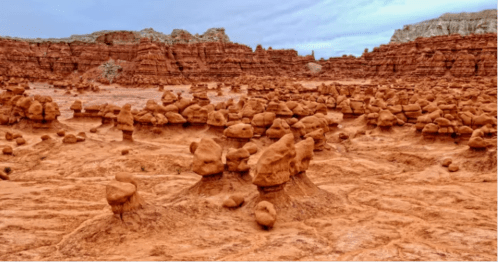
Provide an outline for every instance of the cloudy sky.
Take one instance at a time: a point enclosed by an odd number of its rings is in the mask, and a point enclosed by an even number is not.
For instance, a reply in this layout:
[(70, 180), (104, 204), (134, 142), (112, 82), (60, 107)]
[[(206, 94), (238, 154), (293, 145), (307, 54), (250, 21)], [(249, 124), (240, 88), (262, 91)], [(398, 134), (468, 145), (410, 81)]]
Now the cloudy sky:
[(248, 45), (254, 49), (260, 43), (264, 48), (295, 49), (302, 55), (310, 54), (314, 49), (316, 59), (325, 58), (347, 54), (360, 55), (366, 47), (371, 50), (375, 47), (389, 42), (394, 31), (404, 25), (438, 17), (444, 13), (473, 12), (497, 8), (497, 0), (325, 0), (321, 1), (309, 0), (250, 0), (246, 1), (232, 0), (139, 0), (83, 0), (0, 0), (0, 35), (5, 36), (33, 38), (68, 37), (73, 34), (86, 34), (102, 30), (139, 30), (149, 28), (168, 34), (174, 29), (184, 29), (193, 34), (197, 33), (201, 34), (211, 27), (224, 27), (231, 41)]

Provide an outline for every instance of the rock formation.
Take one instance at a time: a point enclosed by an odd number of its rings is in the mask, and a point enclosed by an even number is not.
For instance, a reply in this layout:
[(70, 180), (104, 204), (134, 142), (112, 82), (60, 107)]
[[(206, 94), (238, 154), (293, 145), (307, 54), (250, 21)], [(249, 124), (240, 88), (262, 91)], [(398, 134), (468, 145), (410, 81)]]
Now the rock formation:
[(121, 110), (117, 117), (117, 124), (118, 122), (117, 128), (123, 132), (123, 141), (133, 141), (132, 135), (134, 130), (133, 123), (134, 123), (133, 116), (131, 112), (131, 105), (127, 104), (125, 104)]
[(424, 21), (414, 24), (404, 26), (403, 29), (397, 29), (391, 39), (390, 43), (402, 43), (412, 41), (419, 37), (430, 37), (444, 35), (459, 34), (463, 36), (474, 34), (497, 33), (497, 9), (490, 9), (472, 13), (447, 13), (442, 15), (438, 18)]
[(115, 176), (115, 180), (111, 181), (106, 187), (106, 198), (108, 203), (111, 207), (113, 213), (122, 216), (124, 213), (131, 212), (141, 209), (145, 203), (138, 193), (138, 184), (136, 178), (132, 174), (126, 173), (117, 173)]

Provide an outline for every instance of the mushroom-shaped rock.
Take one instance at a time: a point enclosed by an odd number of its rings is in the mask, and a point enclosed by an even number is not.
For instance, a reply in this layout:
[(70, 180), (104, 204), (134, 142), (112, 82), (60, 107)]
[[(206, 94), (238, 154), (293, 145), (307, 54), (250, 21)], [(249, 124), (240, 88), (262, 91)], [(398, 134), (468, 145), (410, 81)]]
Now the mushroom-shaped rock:
[(177, 113), (171, 112), (167, 112), (165, 115), (165, 116), (170, 124), (182, 124), (187, 122), (187, 120), (181, 115)]
[(192, 171), (202, 176), (206, 176), (218, 174), (224, 171), (224, 166), (221, 158), (222, 156), (222, 149), (214, 140), (207, 138), (202, 138), (194, 152), (194, 155), (192, 167)]
[(276, 220), (276, 218), (277, 214), (274, 205), (267, 201), (261, 201), (256, 205), (254, 213), (255, 214), (256, 222), (260, 225), (266, 228), (272, 228)]
[(289, 180), (289, 177), (294, 164), (293, 160), (296, 155), (294, 144), (294, 136), (291, 134), (287, 134), (278, 141), (267, 148), (262, 154), (257, 163), (253, 184), (254, 184), (260, 187), (269, 187), (283, 184)]
[(178, 97), (172, 92), (168, 90), (164, 92), (161, 98), (161, 100), (164, 106), (169, 105), (176, 102), (178, 99)]
[(284, 135), (292, 133), (290, 127), (284, 119), (278, 118), (276, 119), (275, 119), (272, 126), (267, 130), (266, 131), (266, 136), (272, 139), (279, 139)]
[(116, 179), (110, 182), (106, 187), (106, 198), (108, 203), (111, 207), (114, 214), (122, 214), (126, 212), (130, 212), (142, 208), (144, 202), (138, 194), (137, 190), (137, 186), (131, 183), (127, 182), (121, 182)]
[(478, 137), (471, 137), (468, 143), (468, 146), (472, 149), (477, 149), (479, 150), (487, 148), (487, 143), (482, 137), (476, 136)]
[(246, 143), (243, 147), (245, 149), (252, 155), (258, 152), (258, 148), (256, 144), (252, 142), (250, 142)]
[(313, 157), (314, 143), (315, 145), (313, 138), (309, 137), (295, 144), (296, 155), (294, 159), (295, 161), (295, 167), (291, 175), (295, 175), (301, 172), (305, 172), (308, 168), (310, 162)]
[(132, 135), (134, 128), (133, 126), (134, 120), (133, 116), (131, 112), (131, 105), (126, 103), (120, 111), (117, 117), (117, 123), (118, 121), (117, 129), (121, 130), (123, 133), (123, 140), (133, 141)]
[(83, 110), (82, 102), (80, 100), (77, 100), (71, 105), (70, 110), (76, 111), (74, 112), (78, 113), (81, 112), (82, 108)]
[(268, 127), (272, 125), (276, 117), (276, 114), (272, 112), (265, 112), (263, 113), (255, 114), (250, 124), (256, 127)]
[(250, 168), (247, 162), (248, 162), (250, 155), (250, 154), (246, 149), (242, 148), (237, 149), (231, 148), (227, 151), (226, 158), (226, 163), (228, 171), (239, 172), (244, 172), (249, 170)]
[(41, 121), (43, 120), (43, 108), (42, 104), (38, 101), (34, 101), (30, 106), (28, 112), (27, 117), (32, 120)]
[(46, 102), (44, 106), (44, 120), (51, 121), (55, 120), (59, 116), (61, 115), (57, 104), (54, 102)]
[(240, 194), (235, 194), (233, 195), (232, 195), (227, 199), (223, 202), (223, 207), (232, 208), (236, 208), (241, 206), (244, 202), (244, 196)]
[(194, 124), (206, 124), (208, 119), (208, 110), (206, 107), (202, 107), (197, 104), (193, 104), (185, 109), (182, 114), (189, 123)]
[(389, 110), (382, 110), (378, 112), (379, 116), (377, 121), (377, 125), (381, 127), (391, 127), (395, 124), (397, 119), (396, 118)]
[(426, 125), (425, 126), (422, 131), (422, 133), (424, 137), (431, 137), (438, 133), (439, 128), (438, 125), (431, 123), (430, 123)]
[(318, 129), (305, 135), (304, 138), (312, 138), (314, 141), (314, 149), (315, 151), (319, 151), (323, 150), (326, 143), (326, 140), (323, 129), (319, 128), (321, 129)]
[(250, 124), (246, 124), (241, 123), (230, 126), (224, 130), (224, 135), (228, 138), (245, 139), (249, 139), (253, 137), (253, 128)]
[(133, 131), (133, 125), (134, 119), (132, 114), (131, 113), (131, 105), (129, 104), (125, 104), (121, 110), (117, 117), (118, 124), (117, 127), (119, 130), (126, 131)]
[(223, 127), (225, 126), (227, 122), (222, 112), (220, 111), (213, 111), (208, 114), (208, 117), (207, 124), (211, 126), (219, 127)]

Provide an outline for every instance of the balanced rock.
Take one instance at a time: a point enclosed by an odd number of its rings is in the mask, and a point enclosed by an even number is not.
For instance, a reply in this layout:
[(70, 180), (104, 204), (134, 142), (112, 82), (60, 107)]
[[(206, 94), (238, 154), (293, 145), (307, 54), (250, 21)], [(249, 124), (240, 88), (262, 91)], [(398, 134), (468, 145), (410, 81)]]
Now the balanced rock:
[(140, 196), (138, 195), (136, 182), (135, 184), (131, 183), (134, 179), (132, 175), (119, 177), (121, 176), (116, 174), (116, 180), (111, 181), (106, 187), (106, 198), (108, 203), (111, 207), (114, 214), (118, 214), (122, 215), (124, 213), (134, 211), (143, 207), (144, 203)]

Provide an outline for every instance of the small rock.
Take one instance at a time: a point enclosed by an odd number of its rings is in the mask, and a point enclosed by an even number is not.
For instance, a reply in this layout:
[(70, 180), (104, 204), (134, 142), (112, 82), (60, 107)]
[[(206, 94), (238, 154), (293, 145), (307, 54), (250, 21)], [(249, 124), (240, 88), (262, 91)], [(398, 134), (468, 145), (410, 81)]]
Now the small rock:
[(265, 201), (261, 201), (256, 205), (255, 210), (255, 216), (257, 223), (267, 228), (272, 228), (276, 220), (276, 211), (273, 205), (269, 202)]
[(189, 149), (192, 154), (194, 154), (199, 144), (199, 143), (194, 141), (194, 142), (191, 143)]
[(120, 154), (125, 155), (129, 154), (129, 150), (127, 149), (125, 149), (120, 152), (122, 153)]
[(26, 140), (24, 138), (20, 137), (19, 136), (16, 140), (17, 145), (22, 145), (26, 144)]
[(456, 164), (450, 164), (448, 168), (449, 171), (451, 172), (455, 172), (459, 170), (459, 166)]
[(0, 170), (0, 180), (10, 180), (9, 175), (4, 172)]
[(154, 134), (162, 134), (162, 129), (155, 127), (157, 128), (153, 128), (152, 131)]
[(5, 138), (8, 142), (9, 141), (13, 140), (13, 134), (10, 132), (6, 132), (5, 134)]
[(86, 138), (86, 133), (84, 132), (80, 132), (75, 136), (80, 136)]
[(14, 133), (13, 135), (13, 139), (22, 138), (22, 135), (18, 133)]
[(77, 142), (81, 142), (85, 141), (86, 138), (82, 136), (78, 136), (80, 135), (76, 136), (76, 138)]
[(345, 140), (349, 138), (349, 135), (345, 133), (341, 132), (338, 134), (338, 135), (340, 139)]
[(244, 199), (243, 195), (237, 194), (231, 196), (223, 202), (223, 207), (231, 208), (235, 208), (239, 207), (244, 203)]
[(76, 136), (72, 134), (67, 134), (69, 135), (65, 135), (63, 139), (63, 143), (67, 143), (72, 144), (78, 142), (78, 140)]
[(443, 160), (442, 165), (443, 167), (447, 167), (452, 163), (452, 159), (451, 158), (447, 158)]
[(57, 130), (57, 135), (61, 137), (64, 136), (65, 136), (65, 131), (63, 130), (59, 130), (58, 132)]
[(97, 128), (91, 128), (90, 131), (92, 133), (96, 133), (97, 132)]
[(6, 147), (4, 147), (2, 151), (4, 155), (12, 155), (13, 151), (12, 147), (8, 146)]
[(50, 136), (46, 134), (41, 136), (42, 141), (49, 140), (50, 138)]

